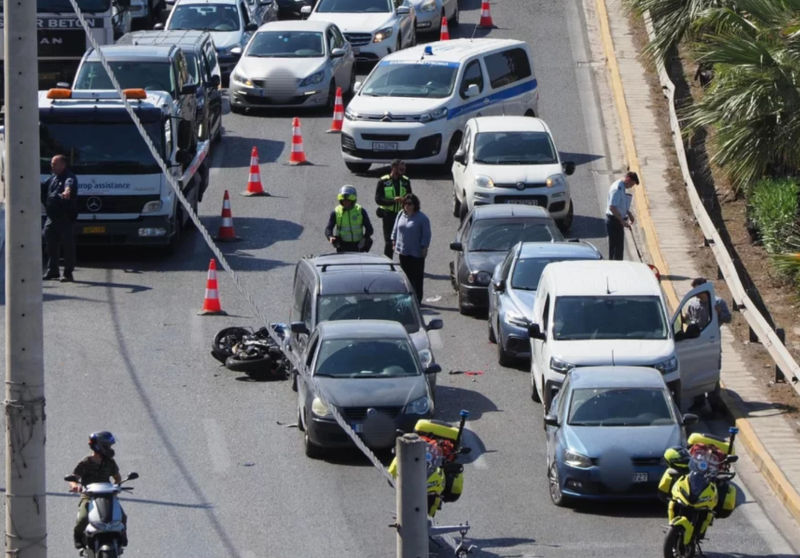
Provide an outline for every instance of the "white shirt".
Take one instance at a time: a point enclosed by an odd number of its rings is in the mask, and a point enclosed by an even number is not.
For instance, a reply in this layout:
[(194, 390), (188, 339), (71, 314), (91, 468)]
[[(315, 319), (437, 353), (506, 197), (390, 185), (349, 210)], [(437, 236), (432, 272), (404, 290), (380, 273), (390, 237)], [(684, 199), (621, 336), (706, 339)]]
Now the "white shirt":
[(606, 216), (613, 216), (611, 209), (612, 206), (617, 208), (620, 214), (624, 217), (627, 215), (627, 204), (624, 181), (621, 179), (612, 183), (609, 189)]

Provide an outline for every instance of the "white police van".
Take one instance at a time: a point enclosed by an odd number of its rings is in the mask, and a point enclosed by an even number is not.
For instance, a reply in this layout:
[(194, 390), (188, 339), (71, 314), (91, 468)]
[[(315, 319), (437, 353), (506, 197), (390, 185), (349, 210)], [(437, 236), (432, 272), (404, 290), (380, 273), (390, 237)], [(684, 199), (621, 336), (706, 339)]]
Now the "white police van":
[(366, 172), (372, 163), (385, 163), (397, 157), (415, 164), (444, 164), (449, 169), (460, 142), (464, 124), (470, 117), (486, 115), (516, 115), (537, 116), (538, 89), (528, 45), (519, 40), (482, 38), (440, 41), (401, 50), (384, 57), (373, 69), (346, 108), (341, 139), (342, 155), (346, 165), (352, 172)]

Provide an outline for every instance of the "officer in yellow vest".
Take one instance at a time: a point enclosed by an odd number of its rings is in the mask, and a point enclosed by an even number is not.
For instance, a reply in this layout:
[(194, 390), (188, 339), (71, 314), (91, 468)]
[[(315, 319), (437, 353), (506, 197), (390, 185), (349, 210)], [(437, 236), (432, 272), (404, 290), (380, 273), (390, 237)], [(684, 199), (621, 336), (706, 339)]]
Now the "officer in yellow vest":
[(351, 185), (343, 185), (337, 197), (339, 204), (331, 213), (325, 230), (325, 234), (331, 244), (336, 248), (337, 252), (367, 252), (371, 248), (374, 230), (367, 213), (357, 202), (357, 193), (355, 187)]
[(378, 206), (377, 214), (383, 221), (383, 235), (385, 243), (384, 254), (389, 258), (393, 258), (391, 235), (397, 215), (403, 209), (402, 202), (407, 193), (412, 193), (410, 179), (405, 174), (405, 163), (399, 159), (392, 160), (390, 173), (381, 177), (378, 181), (375, 196), (375, 201)]

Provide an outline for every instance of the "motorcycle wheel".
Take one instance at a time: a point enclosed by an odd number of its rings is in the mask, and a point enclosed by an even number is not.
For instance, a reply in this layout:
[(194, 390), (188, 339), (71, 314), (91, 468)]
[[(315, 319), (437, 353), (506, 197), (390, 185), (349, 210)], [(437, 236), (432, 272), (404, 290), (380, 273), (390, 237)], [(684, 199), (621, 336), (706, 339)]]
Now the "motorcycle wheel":
[(231, 356), (233, 346), (241, 340), (246, 335), (251, 334), (248, 329), (240, 327), (229, 327), (221, 330), (217, 333), (212, 344), (212, 348), (211, 352), (212, 356), (220, 362), (224, 364), (227, 358)]
[(693, 558), (695, 555), (695, 546), (692, 542), (687, 546), (683, 544), (684, 528), (677, 525), (672, 525), (666, 535), (664, 542), (663, 552), (664, 558)]
[(256, 358), (244, 360), (240, 360), (234, 356), (230, 356), (225, 361), (225, 366), (230, 370), (237, 372), (243, 372), (247, 374), (261, 374), (271, 370), (272, 359), (268, 356), (261, 358)]

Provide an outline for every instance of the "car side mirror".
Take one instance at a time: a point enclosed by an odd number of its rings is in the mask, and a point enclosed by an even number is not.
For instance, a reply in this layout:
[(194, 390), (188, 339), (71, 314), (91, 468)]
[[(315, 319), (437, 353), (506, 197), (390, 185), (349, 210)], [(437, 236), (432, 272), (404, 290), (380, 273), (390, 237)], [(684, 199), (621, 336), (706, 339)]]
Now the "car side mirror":
[(575, 170), (575, 163), (571, 161), (567, 161), (562, 163), (562, 167), (565, 174), (569, 176), (573, 174)]
[(556, 427), (559, 425), (557, 416), (553, 414), (548, 414), (544, 416), (544, 422), (546, 426), (549, 426)]
[(138, 479), (139, 477), (138, 473), (136, 472), (130, 472), (127, 476), (125, 480), (125, 481)]
[(159, 23), (155, 23), (153, 27), (154, 30), (162, 30), (165, 28), (165, 24), (161, 22), (157, 22)]
[(451, 242), (449, 246), (451, 250), (457, 251), (459, 252), (463, 251), (463, 246), (461, 242)]
[(180, 91), (181, 96), (182, 95), (186, 95), (195, 94), (197, 90), (198, 86), (198, 84), (187, 84), (182, 87)]
[(258, 25), (254, 22), (249, 22), (245, 27), (245, 31), (250, 32), (256, 31), (258, 29)]
[(291, 322), (290, 327), (291, 331), (296, 334), (308, 334), (309, 330), (304, 322)]
[(74, 474), (69, 474), (64, 477), (64, 480), (68, 482), (72, 482), (79, 483), (81, 478)]
[(467, 164), (466, 163), (466, 152), (462, 149), (458, 149), (453, 156), (453, 161), (463, 165)]
[(306, 18), (310, 15), (312, 10), (311, 6), (306, 5), (301, 7), (300, 11), (301, 17)]
[(344, 56), (346, 52), (345, 49), (341, 48), (333, 48), (331, 52), (331, 58), (339, 58)]
[(546, 338), (545, 334), (541, 330), (539, 324), (535, 323), (528, 324), (528, 333), (529, 337), (534, 339), (545, 340)]
[(216, 74), (215, 74), (210, 77), (208, 84), (209, 86), (215, 88), (220, 86), (221, 80), (220, 76)]
[(354, 93), (358, 93), (363, 85), (361, 81), (356, 81), (354, 84), (353, 91)]
[(407, 6), (400, 6), (396, 8), (395, 13), (398, 15), (408, 15), (410, 12), (410, 8)]
[(467, 88), (464, 93), (464, 97), (469, 98), (476, 97), (480, 92), (478, 85), (474, 83), (467, 85)]
[(435, 318), (426, 324), (425, 329), (427, 331), (438, 330), (443, 328), (443, 321), (439, 318)]
[(691, 413), (685, 413), (682, 418), (682, 424), (685, 426), (690, 426), (696, 424), (699, 420), (698, 415)]
[(441, 372), (442, 368), (439, 364), (432, 364), (425, 369), (425, 374), (433, 374)]
[(501, 292), (505, 291), (505, 280), (501, 279), (499, 279), (495, 281), (494, 280), (493, 285), (495, 290), (499, 292)]

